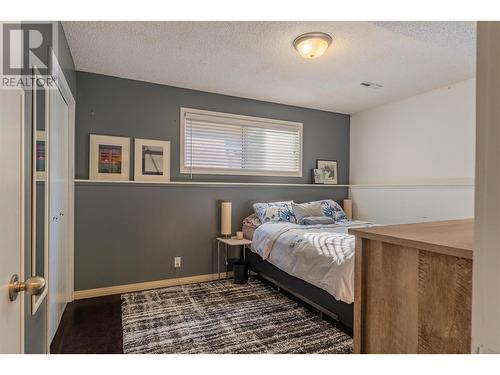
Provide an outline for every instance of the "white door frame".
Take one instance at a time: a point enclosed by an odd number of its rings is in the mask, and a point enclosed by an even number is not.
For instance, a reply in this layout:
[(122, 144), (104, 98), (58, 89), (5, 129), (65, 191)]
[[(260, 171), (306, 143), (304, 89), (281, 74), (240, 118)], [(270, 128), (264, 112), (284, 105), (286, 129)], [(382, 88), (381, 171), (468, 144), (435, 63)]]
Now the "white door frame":
[[(66, 298), (67, 303), (73, 301), (74, 297), (74, 155), (75, 133), (75, 107), (76, 103), (55, 53), (50, 49), (51, 57), (51, 74), (54, 79), (57, 88), (68, 105), (68, 148), (68, 171), (69, 187), (67, 207), (67, 227), (65, 237), (65, 244), (68, 257), (67, 256), (68, 263), (66, 266), (67, 271), (65, 274), (66, 278), (65, 281), (68, 286), (68, 294)], [(46, 327), (46, 352), (50, 353), (49, 325), (50, 310), (49, 312), (50, 304), (47, 302)], [(46, 188), (51, 189), (48, 183)], [(50, 127), (49, 122), (46, 127)], [(49, 275), (47, 275), (47, 280), (49, 279)], [(50, 267), (48, 271), (50, 275)], [(46, 109), (49, 110), (49, 105)]]
[(70, 262), (67, 282), (69, 286), (70, 294), (68, 297), (68, 302), (73, 301), (74, 297), (74, 184), (75, 144), (75, 112), (76, 102), (71, 91), (57, 58), (53, 51), (51, 49), (51, 58), (52, 76), (56, 78), (56, 82), (57, 86), (68, 106), (68, 127), (68, 155), (69, 159), (68, 168), (69, 183), (68, 210), (68, 227), (69, 227), (67, 236), (68, 242), (69, 260)]
[[(37, 187), (38, 173), (42, 173), (47, 187), (49, 167), (48, 158), (46, 157), (45, 172), (35, 172), (32, 176), (32, 195), (31, 199), (32, 203), (31, 214), (32, 235), (31, 248), (31, 276), (42, 276), (48, 281), (48, 196), (49, 198), (48, 190), (44, 189), (44, 229), (44, 246), (42, 249), (37, 249), (36, 244), (36, 234), (37, 200), (38, 198), (36, 193)], [(34, 82), (32, 92), (32, 135), (31, 139), (32, 143), (32, 174), (36, 169), (36, 153), (35, 149), (36, 145), (37, 123), (37, 113), (38, 107), (36, 82)], [(31, 314), (35, 315), (47, 296), (48, 292), (48, 286), (43, 291), (41, 295), (37, 296), (32, 295), (31, 302)], [(41, 250), (44, 251), (44, 268), (43, 275), (37, 275), (37, 270), (36, 253)], [(44, 115), (45, 127), (48, 123), (48, 105), (49, 91), (44, 89)], [(34, 81), (41, 77), (38, 69), (35, 65), (33, 68), (33, 77)], [(48, 132), (45, 132), (45, 145), (47, 151), (49, 149)]]

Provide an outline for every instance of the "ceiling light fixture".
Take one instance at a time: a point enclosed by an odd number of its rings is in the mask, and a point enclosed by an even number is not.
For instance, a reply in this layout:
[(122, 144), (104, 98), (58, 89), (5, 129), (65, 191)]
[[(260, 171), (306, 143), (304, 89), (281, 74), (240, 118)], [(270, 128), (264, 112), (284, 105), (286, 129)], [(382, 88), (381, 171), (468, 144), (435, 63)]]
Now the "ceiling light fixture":
[(319, 57), (324, 54), (330, 45), (332, 41), (332, 37), (326, 33), (318, 32), (309, 32), (311, 33), (306, 33), (299, 36), (293, 41), (293, 46), (299, 53), (303, 57), (309, 59), (313, 59)]

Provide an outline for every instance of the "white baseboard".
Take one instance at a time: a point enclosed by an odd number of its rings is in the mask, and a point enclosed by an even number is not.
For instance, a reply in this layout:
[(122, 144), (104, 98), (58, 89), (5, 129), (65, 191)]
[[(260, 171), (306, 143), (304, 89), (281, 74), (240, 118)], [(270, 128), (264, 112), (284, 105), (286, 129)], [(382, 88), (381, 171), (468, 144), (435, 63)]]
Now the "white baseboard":
[[(218, 280), (218, 273), (209, 274), (178, 278), (168, 279), (146, 282), (114, 286), (92, 289), (74, 291), (74, 299), (77, 300), (96, 297), (133, 292), (168, 287), (172, 286), (189, 284), (210, 281)], [(232, 277), (234, 273), (229, 272), (228, 277)], [(225, 273), (221, 273), (221, 279), (225, 277)]]

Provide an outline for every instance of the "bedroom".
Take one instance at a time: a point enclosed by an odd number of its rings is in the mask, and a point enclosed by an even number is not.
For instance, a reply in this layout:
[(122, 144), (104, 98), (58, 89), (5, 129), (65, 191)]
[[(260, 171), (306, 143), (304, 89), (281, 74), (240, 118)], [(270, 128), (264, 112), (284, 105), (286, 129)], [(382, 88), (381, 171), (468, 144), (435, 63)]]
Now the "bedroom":
[[(38, 60), (20, 70), (38, 89), (5, 87), (2, 110), (23, 123), (25, 146), (18, 186), (25, 186), (25, 194), (18, 193), (25, 210), (15, 210), (19, 223), (3, 241), (21, 241), (24, 265), (5, 291), (5, 309), (22, 308), (22, 334), (15, 343), (0, 340), (3, 352), (67, 354), (228, 354), (469, 353), (498, 352), (497, 298), (487, 285), (494, 282), (498, 256), (491, 248), (495, 215), (495, 132), (489, 119), (497, 115), (488, 97), (498, 95), (494, 88), (496, 56), (490, 53), (500, 29), (496, 22), (454, 21), (67, 21), (2, 23), (2, 32), (9, 35), (10, 63), (16, 62), (11, 45), (38, 32), (44, 41), (37, 48), (23, 40)], [(16, 141), (3, 144), (3, 159), (13, 158)], [(1, 327), (15, 336), (19, 327), (7, 320)]]

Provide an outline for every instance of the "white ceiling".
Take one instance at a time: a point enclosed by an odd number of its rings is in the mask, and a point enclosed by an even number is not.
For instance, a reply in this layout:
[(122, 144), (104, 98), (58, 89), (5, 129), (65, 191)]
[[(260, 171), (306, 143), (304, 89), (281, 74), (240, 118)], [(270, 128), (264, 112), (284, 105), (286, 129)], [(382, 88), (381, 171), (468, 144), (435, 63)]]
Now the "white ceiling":
[[(243, 97), (350, 114), (393, 101), (471, 78), (475, 75), (475, 45), (476, 27), (474, 22), (62, 22), (77, 70)], [(292, 47), (294, 37), (309, 31), (321, 31), (333, 35), (333, 43), (324, 56), (314, 60), (302, 59)], [(361, 81), (374, 82), (385, 86), (377, 90), (361, 87)]]

